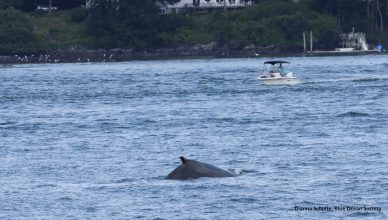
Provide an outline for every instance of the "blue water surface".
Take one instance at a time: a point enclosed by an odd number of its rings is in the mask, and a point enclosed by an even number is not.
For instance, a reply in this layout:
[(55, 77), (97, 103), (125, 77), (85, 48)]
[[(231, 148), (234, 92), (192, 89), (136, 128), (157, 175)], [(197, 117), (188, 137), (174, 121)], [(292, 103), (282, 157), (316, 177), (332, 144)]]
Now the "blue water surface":
[[(142, 61), (115, 63), (17, 65), (0, 67), (0, 219), (342, 219), (388, 219), (388, 56), (368, 56), (351, 57), (313, 57), (283, 58), (292, 62), (293, 71), (304, 81), (296, 86), (264, 86), (256, 79), (265, 59), (210, 59)], [(165, 176), (180, 164), (179, 155), (240, 173), (236, 178), (206, 178), (184, 181), (163, 180)], [(327, 211), (295, 210), (295, 208), (334, 207), (379, 207), (382, 211)]]

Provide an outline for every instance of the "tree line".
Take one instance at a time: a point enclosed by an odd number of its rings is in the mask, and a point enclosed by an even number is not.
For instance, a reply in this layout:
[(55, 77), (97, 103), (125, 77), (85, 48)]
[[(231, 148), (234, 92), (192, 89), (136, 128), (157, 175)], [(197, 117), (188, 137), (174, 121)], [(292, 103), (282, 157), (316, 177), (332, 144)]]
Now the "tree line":
[(336, 18), (339, 25), (343, 26), (347, 26), (351, 25), (356, 26), (367, 25), (370, 31), (384, 31), (385, 22), (388, 17), (388, 0), (303, 0), (308, 4), (315, 10), (321, 13), (325, 13), (330, 15)]
[[(354, 27), (357, 31), (366, 32), (370, 41), (385, 41), (388, 37), (385, 26), (388, 18), (388, 0), (254, 0), (255, 4), (245, 10), (231, 11), (225, 12), (221, 10), (203, 14), (180, 14), (160, 15), (160, 4), (170, 4), (179, 2), (179, 0), (142, 0), (120, 1), (92, 0), (90, 9), (81, 8), (77, 9), (78, 18), (73, 21), (84, 23), (91, 41), (85, 46), (92, 49), (103, 48), (128, 48), (138, 50), (175, 47), (199, 44), (215, 43), (220, 47), (236, 49), (251, 45), (266, 47), (271, 44), (286, 50), (300, 50), (303, 32), (313, 31), (315, 44), (322, 49), (331, 49), (337, 46), (338, 33), (351, 31)], [(38, 1), (28, 0), (0, 0), (0, 53), (12, 53), (20, 51), (32, 51), (41, 49), (45, 47), (36, 36), (29, 18), (37, 4), (48, 4), (49, 0)], [(85, 0), (52, 0), (54, 5), (64, 10), (79, 7), (85, 4)]]
[(158, 9), (150, 10), (155, 1), (147, 1), (139, 3), (126, 1), (114, 2), (108, 2), (104, 0), (94, 0), (96, 4), (91, 12), (89, 27), (96, 39), (95, 45), (106, 47), (128, 47), (138, 49), (161, 47), (171, 47), (179, 45), (187, 45), (199, 43), (215, 42), (221, 46), (237, 48), (252, 44), (262, 46), (273, 45), (292, 50), (300, 47), (302, 32), (314, 31), (314, 41), (323, 49), (331, 49), (338, 46), (338, 33), (351, 31), (354, 27), (357, 31), (371, 33), (373, 40), (383, 37), (385, 22), (388, 18), (388, 0), (254, 0), (255, 5), (245, 10), (224, 12), (216, 12), (203, 15), (178, 15), (158, 16)]
[[(34, 11), (38, 5), (49, 5), (50, 0), (0, 0), (0, 9), (13, 8), (28, 12)], [(51, 0), (53, 5), (61, 9), (65, 10), (74, 8), (85, 4), (85, 0)]]

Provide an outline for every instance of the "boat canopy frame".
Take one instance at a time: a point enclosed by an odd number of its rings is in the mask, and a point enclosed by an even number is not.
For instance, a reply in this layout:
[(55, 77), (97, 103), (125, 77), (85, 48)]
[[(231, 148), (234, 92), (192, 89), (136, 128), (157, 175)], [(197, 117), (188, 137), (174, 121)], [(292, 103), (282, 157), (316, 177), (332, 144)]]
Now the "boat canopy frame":
[(272, 65), (279, 64), (290, 64), (290, 62), (284, 61), (267, 61), (265, 62), (264, 63), (264, 64), (268, 64)]
[(290, 68), (286, 67), (286, 68), (281, 64), (289, 64), (291, 63), (287, 61), (277, 60), (271, 60), (273, 61), (268, 61), (264, 62), (264, 67), (263, 74), (268, 74), (276, 72), (278, 72), (283, 76), (288, 72), (290, 72), (286, 70)]

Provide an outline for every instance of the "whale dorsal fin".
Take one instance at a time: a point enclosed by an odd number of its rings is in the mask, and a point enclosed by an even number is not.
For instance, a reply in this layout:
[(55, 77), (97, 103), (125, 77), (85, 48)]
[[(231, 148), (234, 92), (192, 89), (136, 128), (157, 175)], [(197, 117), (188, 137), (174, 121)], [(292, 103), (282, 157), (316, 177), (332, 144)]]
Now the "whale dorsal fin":
[(182, 164), (183, 164), (187, 163), (189, 160), (182, 156), (180, 157)]

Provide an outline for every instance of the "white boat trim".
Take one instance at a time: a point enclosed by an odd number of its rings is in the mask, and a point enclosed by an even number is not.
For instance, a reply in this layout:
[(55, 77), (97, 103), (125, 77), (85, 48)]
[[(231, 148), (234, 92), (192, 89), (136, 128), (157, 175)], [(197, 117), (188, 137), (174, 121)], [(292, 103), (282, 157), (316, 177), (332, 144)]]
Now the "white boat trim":
[(298, 78), (294, 77), (290, 78), (286, 77), (282, 77), (280, 78), (259, 78), (260, 82), (264, 85), (293, 85), (297, 84), (301, 82)]

